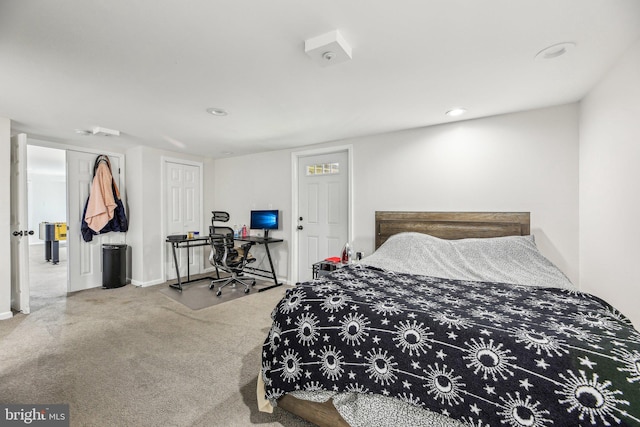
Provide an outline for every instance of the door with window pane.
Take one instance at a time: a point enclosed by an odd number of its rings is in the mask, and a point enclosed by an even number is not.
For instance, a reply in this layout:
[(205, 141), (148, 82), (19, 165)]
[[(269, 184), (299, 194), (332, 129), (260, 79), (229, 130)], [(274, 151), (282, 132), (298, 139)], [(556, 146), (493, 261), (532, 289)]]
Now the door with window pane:
[(298, 244), (298, 281), (310, 280), (312, 276), (312, 264), (328, 257), (339, 256), (342, 248), (348, 239), (348, 154), (346, 150), (337, 152), (302, 157), (298, 159)]

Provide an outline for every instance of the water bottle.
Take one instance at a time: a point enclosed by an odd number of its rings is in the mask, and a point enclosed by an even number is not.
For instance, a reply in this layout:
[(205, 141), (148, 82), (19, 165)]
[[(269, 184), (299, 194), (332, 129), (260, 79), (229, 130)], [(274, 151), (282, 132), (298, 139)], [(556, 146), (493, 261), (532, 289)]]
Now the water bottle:
[(242, 238), (246, 238), (247, 236), (247, 229), (246, 225), (243, 225), (242, 230)]
[(239, 238), (240, 236), (239, 228), (237, 224), (234, 224), (233, 228), (234, 234), (234, 238)]

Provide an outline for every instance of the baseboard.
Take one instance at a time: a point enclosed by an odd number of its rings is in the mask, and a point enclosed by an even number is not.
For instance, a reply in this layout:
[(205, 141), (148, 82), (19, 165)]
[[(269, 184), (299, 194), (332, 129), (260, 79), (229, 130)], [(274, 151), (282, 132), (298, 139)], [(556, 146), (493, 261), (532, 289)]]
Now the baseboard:
[(147, 287), (165, 283), (166, 281), (162, 279), (158, 279), (150, 281), (143, 282), (132, 279), (131, 279), (130, 283), (134, 286), (143, 287)]
[(0, 320), (4, 320), (9, 319), (13, 317), (13, 312), (11, 311), (7, 312), (0, 313)]

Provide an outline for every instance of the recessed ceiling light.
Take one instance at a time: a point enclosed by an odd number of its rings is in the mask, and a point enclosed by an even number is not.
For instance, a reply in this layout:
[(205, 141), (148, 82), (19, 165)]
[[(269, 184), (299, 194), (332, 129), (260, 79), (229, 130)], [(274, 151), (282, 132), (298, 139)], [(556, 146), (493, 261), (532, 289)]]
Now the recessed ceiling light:
[(450, 110), (445, 113), (446, 115), (452, 117), (456, 117), (466, 113), (467, 110), (463, 108), (457, 107)]
[(571, 42), (564, 42), (555, 44), (539, 51), (535, 56), (535, 60), (545, 60), (554, 59), (566, 54), (568, 52), (575, 47), (575, 43)]
[(226, 110), (219, 108), (212, 107), (206, 109), (207, 112), (215, 116), (225, 116), (228, 114)]

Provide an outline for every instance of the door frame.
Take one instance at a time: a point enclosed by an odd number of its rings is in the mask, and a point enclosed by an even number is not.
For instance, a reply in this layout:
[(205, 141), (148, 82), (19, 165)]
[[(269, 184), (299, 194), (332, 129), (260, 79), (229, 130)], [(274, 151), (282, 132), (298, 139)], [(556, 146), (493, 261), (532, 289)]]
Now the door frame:
[[(165, 208), (167, 163), (176, 163), (191, 166), (195, 166), (199, 168), (199, 183), (200, 189), (199, 193), (200, 205), (200, 221), (199, 228), (203, 231), (204, 217), (204, 191), (203, 187), (204, 179), (203, 174), (204, 166), (203, 162), (194, 161), (178, 158), (166, 156), (161, 156), (161, 188), (160, 201), (161, 205), (160, 214), (160, 226), (161, 224), (160, 236), (162, 240), (161, 263), (162, 284), (166, 281), (167, 274), (166, 263), (168, 247), (165, 241), (167, 233)], [(202, 269), (199, 273), (206, 272), (207, 269), (202, 259), (200, 261)]]
[(292, 282), (297, 283), (299, 271), (298, 265), (299, 259), (298, 252), (300, 243), (297, 231), (297, 219), (299, 216), (298, 206), (299, 200), (298, 196), (299, 184), (298, 165), (300, 157), (304, 157), (347, 151), (348, 173), (348, 180), (347, 189), (348, 193), (347, 212), (347, 240), (352, 243), (353, 239), (353, 146), (350, 144), (346, 145), (339, 145), (308, 150), (294, 151), (291, 153), (292, 187), (291, 193), (292, 205), (291, 227), (290, 231), (291, 235), (290, 258), (290, 277)]

